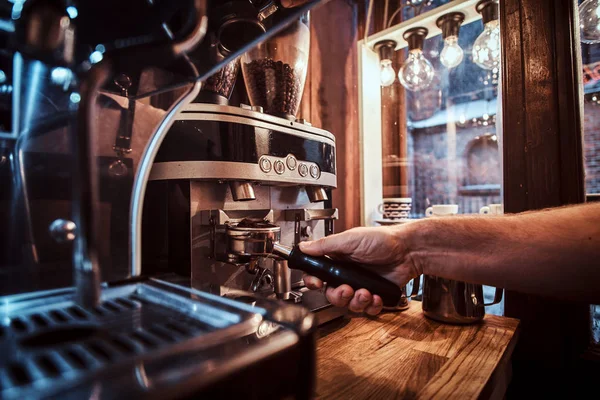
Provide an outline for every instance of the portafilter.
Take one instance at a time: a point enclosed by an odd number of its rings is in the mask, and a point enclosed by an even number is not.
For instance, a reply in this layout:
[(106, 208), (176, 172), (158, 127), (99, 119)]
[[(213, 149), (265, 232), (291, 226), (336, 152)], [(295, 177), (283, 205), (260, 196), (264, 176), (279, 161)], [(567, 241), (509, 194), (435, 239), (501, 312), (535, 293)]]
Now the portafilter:
[(415, 279), (411, 296), (406, 296), (398, 285), (384, 278), (367, 267), (356, 263), (334, 260), (328, 256), (318, 257), (310, 256), (300, 251), (299, 246), (290, 247), (280, 244), (280, 227), (263, 220), (258, 221), (246, 219), (238, 223), (226, 225), (227, 235), (228, 255), (231, 260), (235, 260), (240, 263), (247, 262), (257, 257), (272, 257), (287, 260), (290, 268), (301, 270), (324, 281), (329, 285), (336, 287), (346, 283), (355, 290), (363, 288), (374, 294), (379, 295), (382, 299), (384, 307), (389, 308), (405, 307), (407, 297), (415, 297), (419, 288), (418, 279)]

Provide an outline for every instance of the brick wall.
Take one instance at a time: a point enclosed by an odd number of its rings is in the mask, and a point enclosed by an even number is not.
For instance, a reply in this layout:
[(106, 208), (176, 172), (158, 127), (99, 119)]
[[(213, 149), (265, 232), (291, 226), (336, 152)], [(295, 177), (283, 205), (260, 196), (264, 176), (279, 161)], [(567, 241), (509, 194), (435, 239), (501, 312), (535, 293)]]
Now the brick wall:
[[(489, 134), (495, 134), (495, 126), (481, 127), (457, 128), (455, 145), (449, 143), (451, 137), (447, 131), (439, 128), (416, 129), (410, 132), (409, 149), (411, 160), (411, 191), (413, 199), (413, 213), (418, 217), (423, 216), (426, 208), (433, 204), (458, 204), (460, 213), (464, 214), (473, 213), (478, 213), (481, 207), (489, 204), (501, 202), (500, 192), (489, 191), (484, 193), (465, 194), (460, 190), (466, 183), (466, 176), (468, 172), (466, 155), (469, 142), (478, 136)], [(492, 182), (502, 171), (487, 171)]]
[[(495, 127), (474, 127), (476, 128), (457, 129), (456, 144), (456, 160), (448, 159), (448, 132), (437, 128), (412, 130), (409, 143), (411, 158), (411, 180), (410, 185), (413, 196), (413, 209), (416, 215), (421, 216), (430, 204), (460, 204), (460, 213), (475, 213), (483, 206), (490, 203), (500, 203), (500, 195), (464, 196), (459, 194), (459, 188), (462, 184), (466, 167), (464, 155), (467, 144), (476, 136), (488, 133), (495, 133)], [(588, 193), (600, 193), (600, 105), (593, 103), (586, 103), (584, 109), (584, 149), (586, 173), (586, 189)], [(455, 171), (453, 176), (452, 169)]]

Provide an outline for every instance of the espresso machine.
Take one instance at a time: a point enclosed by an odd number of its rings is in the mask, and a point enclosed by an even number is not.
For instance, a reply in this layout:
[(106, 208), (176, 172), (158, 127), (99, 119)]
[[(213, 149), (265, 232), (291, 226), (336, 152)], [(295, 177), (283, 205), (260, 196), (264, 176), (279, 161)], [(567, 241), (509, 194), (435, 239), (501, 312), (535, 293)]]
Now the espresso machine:
[[(286, 34), (318, 1), (200, 0), (31, 0), (0, 3), (1, 80), (0, 192), (0, 353), (0, 398), (98, 398), (273, 397), (310, 398), (314, 382), (314, 344), (315, 316), (295, 301), (303, 298), (301, 276), (259, 250), (246, 252), (253, 240), (235, 241), (235, 227), (269, 228), (287, 244), (330, 233), (335, 212), (325, 198), (335, 185), (335, 143), (331, 134), (285, 116), (275, 116), (252, 109), (204, 103), (189, 105), (200, 96), (203, 82), (277, 33)], [(274, 101), (269, 104), (290, 105), (291, 98)], [(201, 128), (202, 135), (189, 134)]]
[[(296, 118), (306, 77), (310, 42), (309, 17), (307, 12), (283, 30), (234, 60), (210, 77), (197, 98), (180, 112), (165, 138), (157, 154), (149, 177), (142, 237), (152, 237), (152, 242), (142, 249), (144, 267), (161, 271), (176, 271), (181, 276), (189, 276), (191, 287), (227, 298), (244, 299), (247, 292), (304, 306), (317, 314), (317, 323), (323, 323), (343, 314), (343, 310), (331, 307), (322, 291), (311, 291), (304, 287), (301, 270), (290, 270), (287, 260), (273, 256), (269, 242), (293, 247), (303, 240), (315, 240), (331, 233), (339, 212), (331, 206), (331, 190), (336, 187), (335, 138), (330, 132), (314, 127), (306, 120)], [(222, 60), (230, 51), (231, 43), (211, 36), (212, 58)], [(234, 88), (245, 93), (249, 104), (230, 102)], [(261, 31), (265, 28), (259, 24), (252, 28)], [(164, 218), (155, 218), (160, 212)]]
[[(228, 297), (236, 298), (249, 291), (261, 295), (304, 305), (317, 313), (320, 323), (341, 315), (341, 310), (332, 309), (321, 291), (307, 291), (303, 284), (301, 271), (290, 270), (286, 260), (276, 259), (266, 248), (263, 238), (292, 247), (305, 239), (314, 240), (332, 233), (338, 210), (331, 207), (330, 190), (336, 187), (335, 154), (335, 138), (331, 133), (311, 126), (305, 121), (287, 119), (266, 114), (256, 106), (239, 107), (194, 103), (186, 107), (177, 117), (157, 155), (150, 175), (146, 202), (152, 210), (163, 208), (167, 216), (160, 220), (147, 215), (143, 222), (144, 233), (163, 232), (163, 242), (172, 244), (153, 246), (143, 253), (151, 260), (166, 260), (171, 271), (175, 265), (188, 267), (188, 271), (180, 271), (180, 275), (190, 275), (193, 288)], [(153, 264), (144, 258), (144, 265)]]

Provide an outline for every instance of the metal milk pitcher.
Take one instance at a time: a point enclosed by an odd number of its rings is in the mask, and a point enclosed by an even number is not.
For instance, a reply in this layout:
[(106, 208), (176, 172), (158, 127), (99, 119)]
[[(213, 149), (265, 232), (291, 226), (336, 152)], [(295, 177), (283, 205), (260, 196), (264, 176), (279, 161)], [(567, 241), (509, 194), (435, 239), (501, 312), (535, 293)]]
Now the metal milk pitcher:
[(422, 307), (425, 315), (430, 318), (441, 322), (453, 324), (468, 324), (477, 322), (482, 320), (485, 314), (485, 306), (490, 306), (501, 302), (503, 294), (503, 289), (496, 288), (494, 299), (492, 303), (484, 304), (483, 286), (478, 284), (474, 284), (442, 278), (427, 275), (423, 275), (423, 303)]

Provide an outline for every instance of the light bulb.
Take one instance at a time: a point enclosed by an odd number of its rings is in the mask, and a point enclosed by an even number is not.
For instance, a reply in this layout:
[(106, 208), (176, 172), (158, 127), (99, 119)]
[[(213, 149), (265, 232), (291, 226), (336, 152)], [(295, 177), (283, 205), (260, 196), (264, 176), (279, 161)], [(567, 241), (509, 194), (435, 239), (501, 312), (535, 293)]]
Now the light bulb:
[(579, 7), (580, 32), (581, 42), (589, 44), (600, 43), (600, 0), (585, 0)]
[(473, 47), (473, 61), (482, 68), (489, 70), (499, 67), (501, 57), (500, 44), (500, 27), (498, 19), (487, 22), (484, 26), (484, 30), (475, 41)]
[(415, 49), (410, 51), (407, 59), (398, 74), (400, 81), (405, 88), (411, 91), (416, 91), (427, 88), (432, 82), (434, 75), (434, 70), (432, 65), (424, 56), (422, 50), (418, 49)]
[(381, 86), (387, 87), (393, 84), (395, 80), (395, 72), (392, 66), (391, 60), (382, 60), (381, 65), (380, 76)]
[(454, 68), (458, 66), (462, 61), (464, 57), (463, 49), (459, 46), (458, 42), (458, 38), (455, 36), (450, 36), (444, 39), (445, 44), (440, 56), (440, 60), (442, 64), (448, 68)]

